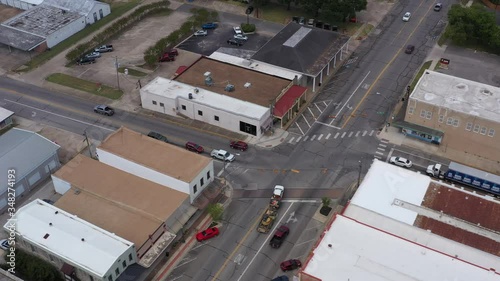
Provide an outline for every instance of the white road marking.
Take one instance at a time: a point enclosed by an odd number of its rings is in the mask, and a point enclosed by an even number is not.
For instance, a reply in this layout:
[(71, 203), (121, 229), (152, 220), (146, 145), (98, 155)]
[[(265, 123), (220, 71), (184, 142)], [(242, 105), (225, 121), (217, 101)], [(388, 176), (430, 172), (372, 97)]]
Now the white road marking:
[(326, 137), (325, 139), (329, 140), (328, 139), (330, 138), (331, 134), (330, 132)]
[[(362, 84), (367, 77), (371, 72), (370, 70), (358, 85), (356, 88), (349, 97), (348, 99), (340, 109), (337, 114), (334, 115), (338, 116), (339, 114), (348, 103), (349, 101), (352, 97)], [(336, 118), (332, 118), (334, 119), (330, 122), (330, 125), (334, 122)]]
[(296, 247), (302, 245), (306, 243), (309, 243), (318, 239), (315, 239), (317, 238), (313, 239), (299, 243), (294, 245), (294, 247)]
[(336, 133), (335, 137), (333, 138), (336, 139), (339, 135), (341, 133)]
[(312, 135), (314, 136), (309, 140), (312, 141), (316, 138), (316, 135)]
[(381, 161), (382, 157), (381, 156), (375, 155), (374, 154), (374, 158), (380, 159)]
[(177, 265), (174, 269), (176, 269), (195, 260), (197, 259), (196, 257), (183, 263)]
[(358, 137), (360, 132), (361, 131), (358, 131), (355, 136), (356, 137)]
[(314, 104), (318, 110), (318, 112), (319, 110), (321, 114), (323, 111), (318, 107), (316, 103)]
[(309, 127), (310, 129), (311, 127), (311, 126), (305, 117), (303, 113), (302, 116), (305, 121)]
[(384, 147), (387, 147), (387, 145), (383, 144), (379, 144), (378, 146), (386, 148)]
[(322, 134), (318, 137), (318, 141), (322, 139), (321, 138), (323, 137), (323, 134)]
[(362, 135), (364, 137), (367, 133), (367, 131), (364, 131)]
[(302, 134), (303, 136), (304, 134), (304, 133), (301, 128), (297, 122), (295, 122), (296, 125)]
[(372, 130), (369, 135), (369, 136), (373, 136), (372, 135), (374, 132), (374, 130)]
[(320, 201), (316, 200), (311, 200), (303, 199), (305, 200), (297, 199), (287, 199), (280, 201), (283, 202), (287, 202), (298, 203), (296, 202), (301, 203), (315, 203)]
[(383, 139), (380, 140), (380, 141), (385, 144), (386, 144), (388, 143), (389, 142)]
[(384, 151), (386, 150), (383, 148), (378, 147), (377, 150)]
[(353, 134), (353, 132), (349, 132), (351, 133), (347, 136), (350, 138)]
[(345, 138), (344, 137), (346, 134), (346, 132), (344, 132), (341, 137), (341, 138)]
[(292, 137), (288, 142), (288, 143), (292, 143), (295, 138), (296, 137)]
[(310, 136), (305, 136), (304, 140), (302, 141), (307, 141), (307, 140), (309, 137)]
[(230, 164), (230, 162), (227, 163), (227, 164), (223, 162), (225, 166), (226, 167), (222, 169), (217, 175), (217, 177), (220, 177), (222, 173), (223, 173), (225, 169), (227, 169)]
[(381, 155), (385, 155), (381, 152), (377, 151), (374, 153)]
[(330, 127), (337, 129), (341, 130), (340, 129), (342, 128), (334, 126), (330, 124), (322, 123), (324, 122), (315, 121), (315, 123), (316, 123)]
[(297, 142), (299, 142), (301, 140), (302, 136), (299, 136), (296, 141)]

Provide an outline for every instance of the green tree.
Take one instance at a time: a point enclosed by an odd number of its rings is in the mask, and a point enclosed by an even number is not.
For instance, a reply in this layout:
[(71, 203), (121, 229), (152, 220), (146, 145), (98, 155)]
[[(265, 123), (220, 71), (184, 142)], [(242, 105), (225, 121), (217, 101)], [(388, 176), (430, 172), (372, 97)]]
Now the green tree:
[(324, 2), (321, 8), (322, 13), (321, 14), (321, 18), (329, 22), (342, 22), (352, 17), (355, 17), (357, 12), (361, 11), (366, 9), (367, 4), (367, 0), (354, 0), (350, 1), (336, 0), (329, 0)]
[(58, 269), (51, 264), (46, 261), (39, 258), (35, 256), (30, 255), (20, 249), (16, 249), (16, 269), (22, 276), (28, 280), (33, 280), (56, 281), (63, 281), (63, 278)]
[(209, 204), (207, 208), (207, 212), (209, 213), (213, 220), (214, 221), (219, 222), (222, 218), (224, 210), (223, 206), (219, 203), (214, 203), (216, 204)]
[(323, 5), (328, 5), (328, 2), (330, 2), (333, 0), (301, 0), (300, 4), (301, 4), (305, 11), (310, 13), (314, 13), (314, 17), (318, 17), (320, 9), (322, 9)]
[(298, 5), (300, 4), (300, 0), (278, 0), (278, 3), (282, 4), (287, 5), (287, 10), (290, 10), (291, 6), (291, 3), (295, 3), (293, 4)]

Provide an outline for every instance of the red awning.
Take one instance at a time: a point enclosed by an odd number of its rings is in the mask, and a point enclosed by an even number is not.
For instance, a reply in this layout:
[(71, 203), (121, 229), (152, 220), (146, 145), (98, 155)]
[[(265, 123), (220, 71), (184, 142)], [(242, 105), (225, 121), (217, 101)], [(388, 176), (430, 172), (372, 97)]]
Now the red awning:
[(293, 85), (280, 99), (275, 105), (273, 115), (277, 117), (282, 118), (288, 110), (292, 108), (292, 107), (295, 103), (297, 99), (301, 97), (307, 89), (307, 88), (301, 86)]

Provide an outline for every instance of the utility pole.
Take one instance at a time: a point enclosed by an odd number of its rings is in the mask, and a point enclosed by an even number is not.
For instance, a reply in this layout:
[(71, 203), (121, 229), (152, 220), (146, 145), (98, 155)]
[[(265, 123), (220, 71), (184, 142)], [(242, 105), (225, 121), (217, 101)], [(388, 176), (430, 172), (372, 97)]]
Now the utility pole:
[(118, 90), (120, 90), (119, 75), (118, 69), (119, 69), (118, 59), (116, 55), (115, 58), (115, 66), (116, 70), (117, 84)]
[(94, 159), (93, 155), (92, 154), (91, 146), (88, 138), (86, 130), (84, 130), (84, 134), (83, 134), (85, 137), (85, 139), (87, 143), (89, 151), (89, 154), (92, 159)]
[(359, 170), (358, 177), (357, 188), (359, 188), (360, 184), (361, 173), (362, 167), (362, 162), (361, 160), (357, 161), (359, 162)]

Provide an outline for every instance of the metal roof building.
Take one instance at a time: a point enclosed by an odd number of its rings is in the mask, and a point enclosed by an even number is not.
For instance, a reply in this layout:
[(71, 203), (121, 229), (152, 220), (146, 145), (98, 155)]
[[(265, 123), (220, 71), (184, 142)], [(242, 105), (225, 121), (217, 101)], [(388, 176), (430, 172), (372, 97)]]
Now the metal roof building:
[(12, 124), (12, 117), (14, 114), (15, 113), (2, 107), (0, 107), (0, 130)]

